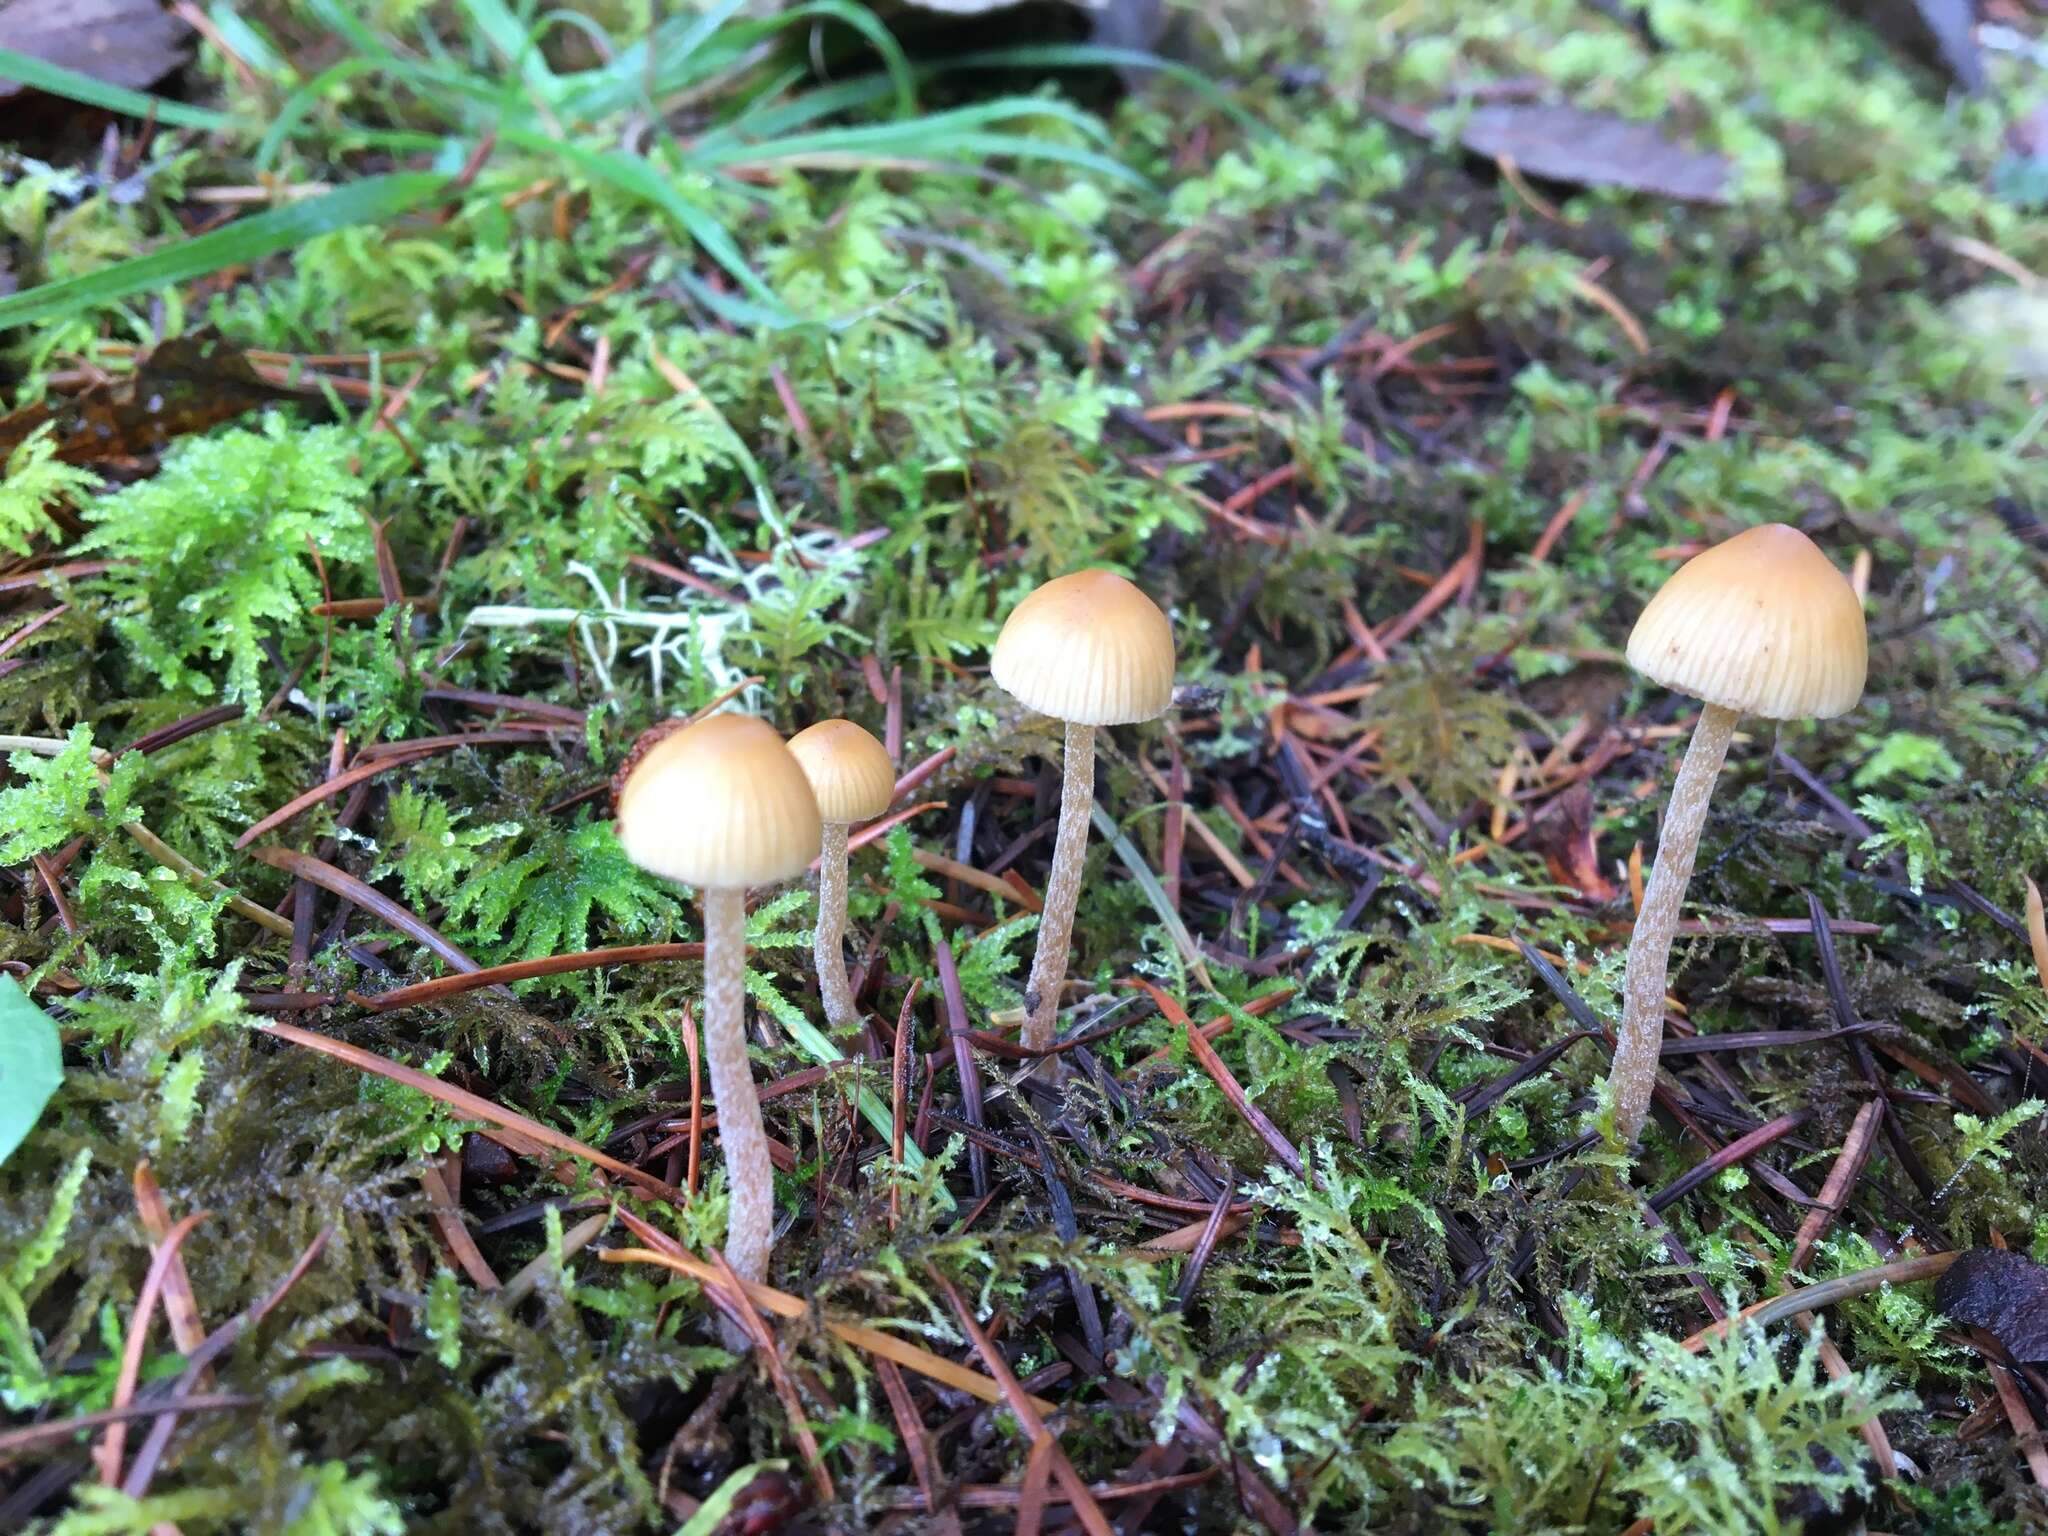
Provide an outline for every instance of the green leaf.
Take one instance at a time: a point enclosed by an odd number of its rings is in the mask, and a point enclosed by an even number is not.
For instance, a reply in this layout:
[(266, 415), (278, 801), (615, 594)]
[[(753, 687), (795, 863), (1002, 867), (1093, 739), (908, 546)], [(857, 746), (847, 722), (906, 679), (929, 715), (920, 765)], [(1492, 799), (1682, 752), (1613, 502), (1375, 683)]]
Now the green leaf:
[(23, 1141), (62, 1080), (61, 1042), (56, 1024), (35, 1005), (12, 977), (0, 974), (0, 1162), (4, 1162)]
[(219, 229), (86, 274), (41, 285), (0, 300), (0, 328), (27, 325), (203, 276), (230, 267), (256, 262), (343, 227), (384, 221), (450, 194), (450, 178), (430, 172), (405, 172), (366, 178), (324, 195), (243, 218)]

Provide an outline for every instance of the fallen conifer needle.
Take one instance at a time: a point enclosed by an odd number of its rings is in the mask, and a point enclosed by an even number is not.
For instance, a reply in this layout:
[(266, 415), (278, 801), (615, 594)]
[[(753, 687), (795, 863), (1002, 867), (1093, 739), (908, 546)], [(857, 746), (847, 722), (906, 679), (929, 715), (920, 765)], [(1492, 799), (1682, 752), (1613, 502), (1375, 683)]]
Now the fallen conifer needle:
[[(826, 1318), (825, 1327), (843, 1341), (985, 1401), (996, 1404), (1006, 1400), (998, 1384), (989, 1377), (883, 1331), (865, 1326)], [(713, 1266), (690, 1255), (665, 1253), (647, 1248), (607, 1250), (599, 1256), (610, 1263), (653, 1263), (714, 1287), (725, 1283)], [(747, 1281), (746, 1294), (758, 1308), (791, 1320), (803, 1317), (809, 1308), (801, 1298), (762, 1284)], [(1051, 1412), (1054, 1405), (1035, 1396), (1030, 1403), (1041, 1413)]]
[(1733, 1318), (1712, 1324), (1684, 1341), (1683, 1348), (1696, 1353), (1709, 1342), (1724, 1335), (1732, 1326), (1747, 1321), (1762, 1327), (1838, 1302), (1866, 1294), (1887, 1285), (1902, 1285), (1939, 1277), (1961, 1256), (1954, 1251), (1897, 1261), (1788, 1291), (1748, 1306)]
[(492, 1123), (630, 1180), (647, 1193), (680, 1206), (688, 1202), (683, 1192), (661, 1179), (611, 1157), (537, 1121), (487, 1099), (356, 1046), (284, 1023), (263, 1023), (255, 1026), (259, 1031), (339, 1059), (361, 1070), (404, 1084), (441, 1101), (465, 1117)]

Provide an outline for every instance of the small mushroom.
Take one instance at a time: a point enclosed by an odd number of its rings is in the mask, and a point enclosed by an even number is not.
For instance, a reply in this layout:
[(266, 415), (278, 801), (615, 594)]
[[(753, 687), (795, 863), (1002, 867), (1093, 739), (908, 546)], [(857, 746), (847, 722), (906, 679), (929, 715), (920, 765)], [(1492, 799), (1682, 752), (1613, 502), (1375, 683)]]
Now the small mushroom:
[(1703, 709), (1671, 791), (1654, 868), (1630, 938), (1623, 1012), (1611, 1077), (1615, 1134), (1625, 1146), (1633, 1143), (1648, 1115), (1661, 1050), (1669, 953), (1713, 788), (1739, 715), (1750, 714), (1777, 720), (1833, 717), (1855, 706), (1866, 682), (1867, 642), (1862, 606), (1850, 584), (1806, 535), (1788, 524), (1756, 526), (1695, 557), (1674, 573), (1646, 607), (1629, 637), (1629, 664), (1654, 682), (1703, 701)]
[(1072, 926), (1082, 878), (1093, 801), (1095, 728), (1149, 720), (1163, 713), (1171, 702), (1175, 662), (1172, 628), (1163, 612), (1133, 584), (1110, 571), (1088, 570), (1053, 579), (1026, 596), (1008, 616), (991, 657), (993, 679), (1023, 704), (1064, 723), (1064, 776), (1055, 847), (1025, 999), (1024, 1045), (1041, 1050), (1050, 1046), (1068, 961)]
[(894, 769), (885, 749), (868, 731), (850, 720), (835, 718), (818, 722), (792, 737), (788, 745), (811, 784), (823, 822), (819, 880), (819, 912), (814, 941), (815, 961), (828, 1023), (835, 1030), (852, 1031), (860, 1025), (846, 969), (843, 945), (847, 905), (847, 844), (850, 825), (882, 814), (894, 797)]
[(705, 943), (703, 1032), (730, 1192), (726, 1256), (736, 1272), (746, 1280), (764, 1280), (772, 1239), (774, 1207), (773, 1176), (763, 1119), (751, 1072), (744, 1031), (746, 889), (795, 877), (805, 872), (822, 835), (817, 802), (802, 768), (777, 733), (759, 719), (729, 713), (712, 715), (657, 742), (634, 768), (618, 797), (617, 826), (623, 848), (634, 864), (664, 878), (699, 888)]

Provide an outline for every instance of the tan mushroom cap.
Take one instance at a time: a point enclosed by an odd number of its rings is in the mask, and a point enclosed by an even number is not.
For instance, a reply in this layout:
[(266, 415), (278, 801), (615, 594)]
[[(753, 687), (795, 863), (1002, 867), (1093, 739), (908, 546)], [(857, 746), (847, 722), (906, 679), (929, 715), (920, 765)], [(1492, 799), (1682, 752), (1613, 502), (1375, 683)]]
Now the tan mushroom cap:
[(1110, 571), (1088, 570), (1053, 579), (1029, 594), (1011, 612), (997, 640), (991, 661), (994, 681), (1029, 708), (1064, 721), (1090, 725), (1113, 725), (1153, 719), (1165, 711), (1172, 698), (1175, 662), (1172, 628), (1163, 612), (1133, 584)]
[(803, 873), (818, 850), (822, 820), (808, 778), (777, 732), (758, 718), (725, 713), (712, 715), (659, 741), (632, 771), (618, 797), (617, 826), (622, 845), (634, 864), (662, 877), (701, 888), (741, 888), (777, 882)]
[(1867, 671), (1867, 639), (1862, 604), (1848, 581), (1804, 533), (1785, 523), (1753, 527), (1691, 559), (1673, 574), (1645, 608), (1629, 638), (1626, 658), (1637, 671), (1665, 687), (1735, 711), (1775, 719), (1827, 718), (1852, 709), (1861, 697)]
[(893, 766), (882, 744), (869, 732), (851, 720), (833, 718), (817, 722), (791, 738), (788, 745), (810, 782), (824, 823), (849, 824), (880, 816), (894, 798), (895, 778)]

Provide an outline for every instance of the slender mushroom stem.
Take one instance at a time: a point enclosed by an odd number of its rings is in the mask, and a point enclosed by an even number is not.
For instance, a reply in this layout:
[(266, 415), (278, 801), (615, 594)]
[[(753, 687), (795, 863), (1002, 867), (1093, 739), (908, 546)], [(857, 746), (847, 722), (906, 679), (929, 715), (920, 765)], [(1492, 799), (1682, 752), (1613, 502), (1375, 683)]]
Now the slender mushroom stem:
[(743, 1280), (764, 1281), (772, 1238), (774, 1207), (773, 1176), (764, 1123), (748, 1057), (743, 1024), (745, 1001), (745, 892), (736, 888), (709, 888), (702, 892), (705, 945), (704, 1041), (718, 1116), (718, 1130), (728, 1172), (729, 1208), (726, 1257)]
[(1712, 703), (1705, 705), (1673, 786), (1662, 827), (1656, 860), (1628, 950), (1623, 1011), (1612, 1069), (1614, 1132), (1623, 1146), (1633, 1145), (1648, 1115), (1659, 1063), (1666, 1003), (1668, 954), (1675, 933), (1715, 781), (1723, 763), (1739, 715), (1733, 710)]
[(1055, 847), (1038, 930), (1037, 945), (1026, 991), (1027, 1014), (1022, 1043), (1031, 1049), (1045, 1049), (1053, 1043), (1055, 1022), (1068, 964), (1072, 928), (1081, 886), (1091, 821), (1094, 786), (1094, 726), (1065, 722), (1062, 795)]
[(819, 908), (814, 940), (814, 957), (829, 1027), (837, 1031), (855, 1031), (859, 1023), (845, 963), (843, 944), (847, 911), (847, 864), (848, 824), (826, 821), (822, 826), (819, 883)]

